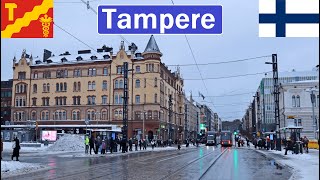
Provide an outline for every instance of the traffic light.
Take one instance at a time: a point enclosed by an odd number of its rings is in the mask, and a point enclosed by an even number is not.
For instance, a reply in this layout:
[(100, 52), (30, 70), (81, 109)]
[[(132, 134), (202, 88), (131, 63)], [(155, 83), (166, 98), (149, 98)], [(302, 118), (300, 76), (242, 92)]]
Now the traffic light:
[(237, 135), (237, 132), (235, 130), (234, 135)]

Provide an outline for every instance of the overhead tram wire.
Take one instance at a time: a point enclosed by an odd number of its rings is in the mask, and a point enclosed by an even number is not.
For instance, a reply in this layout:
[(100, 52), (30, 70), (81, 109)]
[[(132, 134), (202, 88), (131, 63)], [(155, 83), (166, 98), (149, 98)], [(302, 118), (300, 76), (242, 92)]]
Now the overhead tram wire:
[(232, 78), (239, 77), (250, 76), (262, 74), (265, 74), (269, 72), (271, 72), (273, 71), (269, 71), (267, 72), (263, 72), (248, 74), (243, 74), (230, 76), (218, 77), (205, 78), (197, 79), (183, 79), (186, 80), (206, 80), (221, 79)]
[[(81, 0), (82, 2), (83, 3), (88, 6), (86, 7), (91, 10), (93, 11), (91, 12), (93, 12), (97, 15), (98, 15), (97, 11), (94, 9), (88, 4), (87, 3), (86, 1), (82, 0)], [(130, 44), (130, 43), (124, 36), (120, 34), (119, 36), (120, 36), (122, 40), (124, 40), (129, 46)]]
[[(198, 66), (216, 65), (221, 64), (225, 64), (232, 63), (241, 62), (254, 60), (259, 59), (270, 57), (273, 55), (266, 55), (264, 56), (260, 56), (249, 58), (234, 60), (229, 61), (225, 61), (210, 63), (197, 64)], [(169, 65), (165, 65), (168, 66), (177, 66), (181, 67), (186, 66), (195, 66), (196, 64), (173, 64)]]

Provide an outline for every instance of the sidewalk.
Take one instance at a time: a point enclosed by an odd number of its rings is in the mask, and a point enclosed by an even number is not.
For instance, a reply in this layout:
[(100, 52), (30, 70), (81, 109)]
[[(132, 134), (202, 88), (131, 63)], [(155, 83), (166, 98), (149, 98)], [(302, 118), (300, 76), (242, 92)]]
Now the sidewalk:
[[(62, 155), (58, 157), (102, 157), (106, 156), (109, 157), (126, 155), (134, 153), (140, 153), (156, 151), (169, 151), (178, 150), (177, 145), (173, 145), (171, 146), (159, 147), (155, 147), (153, 150), (151, 146), (148, 146), (146, 150), (140, 150), (138, 146), (138, 151), (135, 151), (135, 149), (133, 146), (133, 151), (129, 151), (125, 153), (123, 153), (120, 151), (119, 150), (119, 146), (117, 152), (113, 152), (112, 155), (109, 151), (105, 154), (100, 154), (100, 152), (97, 154), (86, 154), (83, 152), (78, 152), (72, 153), (68, 155)], [(190, 148), (195, 148), (197, 147), (192, 145), (188, 147), (187, 148), (185, 144), (181, 146), (181, 150), (192, 149)], [(199, 145), (199, 147), (203, 146), (204, 145)]]
[(252, 146), (249, 148), (252, 149), (274, 159), (278, 163), (282, 165), (285, 165), (291, 168), (292, 175), (290, 179), (291, 180), (318, 180), (319, 178), (319, 150), (311, 149), (310, 148), (309, 153), (299, 154), (292, 154), (289, 150), (287, 155), (284, 155), (285, 151), (283, 148), (282, 151), (270, 150), (264, 150), (256, 149)]

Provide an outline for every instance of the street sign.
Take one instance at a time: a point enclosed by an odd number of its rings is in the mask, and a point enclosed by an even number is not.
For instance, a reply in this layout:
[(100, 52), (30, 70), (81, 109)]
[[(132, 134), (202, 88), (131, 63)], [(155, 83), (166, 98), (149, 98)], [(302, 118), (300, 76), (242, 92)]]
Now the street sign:
[(89, 119), (86, 119), (85, 122), (87, 126), (89, 123)]

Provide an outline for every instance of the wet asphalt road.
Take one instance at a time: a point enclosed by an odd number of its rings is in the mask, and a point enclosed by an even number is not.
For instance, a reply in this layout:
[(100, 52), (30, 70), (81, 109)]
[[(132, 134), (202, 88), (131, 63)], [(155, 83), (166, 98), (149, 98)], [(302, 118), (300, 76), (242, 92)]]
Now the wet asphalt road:
[(273, 160), (268, 159), (261, 154), (253, 150), (249, 150), (245, 148), (223, 148), (219, 147), (203, 147), (183, 149), (179, 151), (177, 150), (159, 151), (127, 154), (120, 156), (110, 156), (109, 154), (101, 157), (74, 157), (66, 155), (42, 155), (31, 153), (21, 157), (22, 162), (27, 162), (40, 163), (48, 165), (50, 169), (13, 177), (5, 179), (21, 179), (25, 180), (34, 179), (58, 179), (62, 180), (71, 179), (121, 179), (131, 179), (135, 180), (146, 179), (174, 179), (192, 180), (201, 178), (207, 180), (216, 179), (237, 180), (278, 179), (285, 180), (290, 178), (291, 174), (288, 168), (284, 167), (280, 169), (273, 164)]

